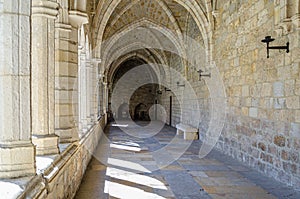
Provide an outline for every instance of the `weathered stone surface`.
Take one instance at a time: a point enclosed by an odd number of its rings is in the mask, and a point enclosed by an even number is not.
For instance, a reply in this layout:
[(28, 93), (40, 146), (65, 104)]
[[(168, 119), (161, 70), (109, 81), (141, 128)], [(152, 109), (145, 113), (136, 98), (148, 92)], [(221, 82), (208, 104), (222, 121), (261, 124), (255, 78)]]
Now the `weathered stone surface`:
[(278, 146), (283, 147), (286, 145), (286, 138), (283, 136), (277, 135), (279, 136), (275, 136), (274, 139), (274, 144)]

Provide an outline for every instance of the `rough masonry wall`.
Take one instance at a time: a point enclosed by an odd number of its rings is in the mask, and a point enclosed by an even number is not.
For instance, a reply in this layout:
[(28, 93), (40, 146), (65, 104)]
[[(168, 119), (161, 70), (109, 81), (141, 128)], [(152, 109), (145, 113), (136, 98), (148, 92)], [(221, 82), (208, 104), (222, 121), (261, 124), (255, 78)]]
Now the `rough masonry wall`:
[[(290, 29), (289, 33), (279, 31), (274, 21), (283, 17), (283, 12), (278, 11), (278, 6), (282, 6), (283, 0), (277, 7), (278, 1), (256, 1), (219, 1), (219, 15), (214, 36), (215, 48), (214, 58), (222, 75), (226, 90), (228, 102), (228, 110), (225, 127), (217, 147), (226, 153), (271, 176), (296, 188), (300, 188), (300, 78), (299, 71), (300, 65), (299, 30)], [(290, 44), (290, 53), (287, 54), (284, 50), (270, 50), (270, 58), (267, 59), (266, 45), (260, 41), (268, 34), (277, 39), (269, 45), (285, 45), (288, 40)], [(274, 31), (283, 33), (282, 37)]]

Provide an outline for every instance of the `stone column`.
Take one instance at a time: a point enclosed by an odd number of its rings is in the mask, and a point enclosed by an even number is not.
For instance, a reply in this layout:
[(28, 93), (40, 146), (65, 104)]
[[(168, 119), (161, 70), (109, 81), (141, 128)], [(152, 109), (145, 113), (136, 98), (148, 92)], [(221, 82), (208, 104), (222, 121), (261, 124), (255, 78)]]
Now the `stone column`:
[(32, 90), (31, 94), (32, 102), (32, 141), (36, 147), (36, 151), (37, 155), (59, 154), (58, 141), (58, 137), (54, 131), (54, 85), (55, 87), (54, 72), (55, 67), (54, 58), (54, 46), (55, 20), (58, 13), (58, 5), (56, 2), (48, 0), (32, 0), (32, 39), (31, 43), (32, 55), (31, 54), (32, 62), (32, 69), (31, 86)]
[(108, 105), (108, 91), (107, 84), (105, 81), (103, 84), (103, 95), (104, 93), (103, 98), (103, 114), (106, 114)]
[(92, 100), (91, 112), (91, 116), (94, 122), (96, 122), (98, 119), (98, 108), (99, 90), (99, 86), (100, 86), (98, 78), (98, 67), (100, 62), (101, 64), (101, 59), (95, 58), (93, 60), (93, 67), (92, 74), (91, 74), (93, 78), (92, 79), (92, 83), (91, 87), (92, 91), (92, 96), (91, 100)]
[(79, 75), (79, 87), (80, 85), (79, 91), (80, 89), (79, 98), (79, 107), (80, 111), (79, 115), (80, 123), (80, 131), (85, 132), (87, 131), (87, 111), (86, 107), (87, 101), (87, 89), (86, 91), (87, 76), (86, 58), (86, 54), (83, 52), (79, 52), (80, 56)]
[(98, 107), (98, 115), (100, 118), (103, 114), (103, 101), (104, 97), (103, 80), (103, 75), (104, 74), (100, 73), (98, 82), (99, 86), (99, 92)]
[(31, 0), (13, 1), (0, 1), (0, 88), (0, 108), (1, 112), (0, 117), (0, 178), (11, 178), (31, 175), (35, 174), (35, 156), (34, 147), (31, 141), (31, 123), (30, 100), (30, 8), (30, 4)]
[(86, 114), (87, 124), (89, 128), (92, 124), (91, 113), (91, 62), (90, 60), (86, 60), (86, 82), (85, 86), (86, 92)]
[(61, 9), (58, 18), (55, 23), (55, 134), (59, 136), (60, 143), (67, 143), (76, 141), (79, 139), (77, 130), (78, 122), (78, 102), (77, 98), (78, 86), (78, 48), (77, 44), (78, 36), (78, 32), (77, 28), (72, 27), (69, 23), (68, 14), (68, 0), (58, 0)]

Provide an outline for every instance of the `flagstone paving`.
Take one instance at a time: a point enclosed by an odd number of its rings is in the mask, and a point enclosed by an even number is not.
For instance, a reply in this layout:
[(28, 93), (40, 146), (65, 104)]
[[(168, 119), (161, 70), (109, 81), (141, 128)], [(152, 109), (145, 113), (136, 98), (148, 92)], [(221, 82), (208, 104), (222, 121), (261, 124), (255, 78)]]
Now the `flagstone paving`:
[[(181, 137), (176, 135), (176, 129), (166, 126), (156, 135), (145, 138), (147, 132), (156, 129), (151, 127), (147, 128), (143, 122), (141, 126), (126, 126), (122, 130), (115, 124), (108, 125), (96, 151), (89, 165), (75, 199), (91, 199), (95, 198), (103, 199), (110, 198), (139, 199), (153, 198), (169, 199), (228, 198), (232, 199), (249, 198), (265, 199), (278, 198), (300, 198), (300, 193), (276, 181), (261, 174), (223, 154), (214, 150), (204, 158), (200, 159), (198, 155), (201, 144), (199, 140), (193, 141), (186, 141)], [(143, 139), (136, 137), (136, 131), (141, 131)], [(135, 136), (128, 135), (135, 131)]]

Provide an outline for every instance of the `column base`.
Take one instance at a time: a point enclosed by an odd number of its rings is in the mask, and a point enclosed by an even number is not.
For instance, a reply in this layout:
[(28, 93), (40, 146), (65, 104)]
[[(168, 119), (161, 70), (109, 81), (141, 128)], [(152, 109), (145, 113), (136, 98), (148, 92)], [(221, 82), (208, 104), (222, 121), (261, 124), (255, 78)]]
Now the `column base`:
[(7, 143), (0, 143), (0, 178), (14, 178), (18, 177), (31, 176), (36, 174), (35, 163), (35, 150), (34, 145), (30, 142), (9, 142)]
[(56, 135), (32, 135), (32, 141), (33, 143), (36, 147), (36, 155), (52, 155), (59, 154), (58, 141), (58, 136)]
[(70, 128), (68, 129), (57, 129), (55, 130), (55, 134), (59, 136), (59, 143), (69, 143), (74, 142), (79, 140), (79, 133), (77, 128)]

